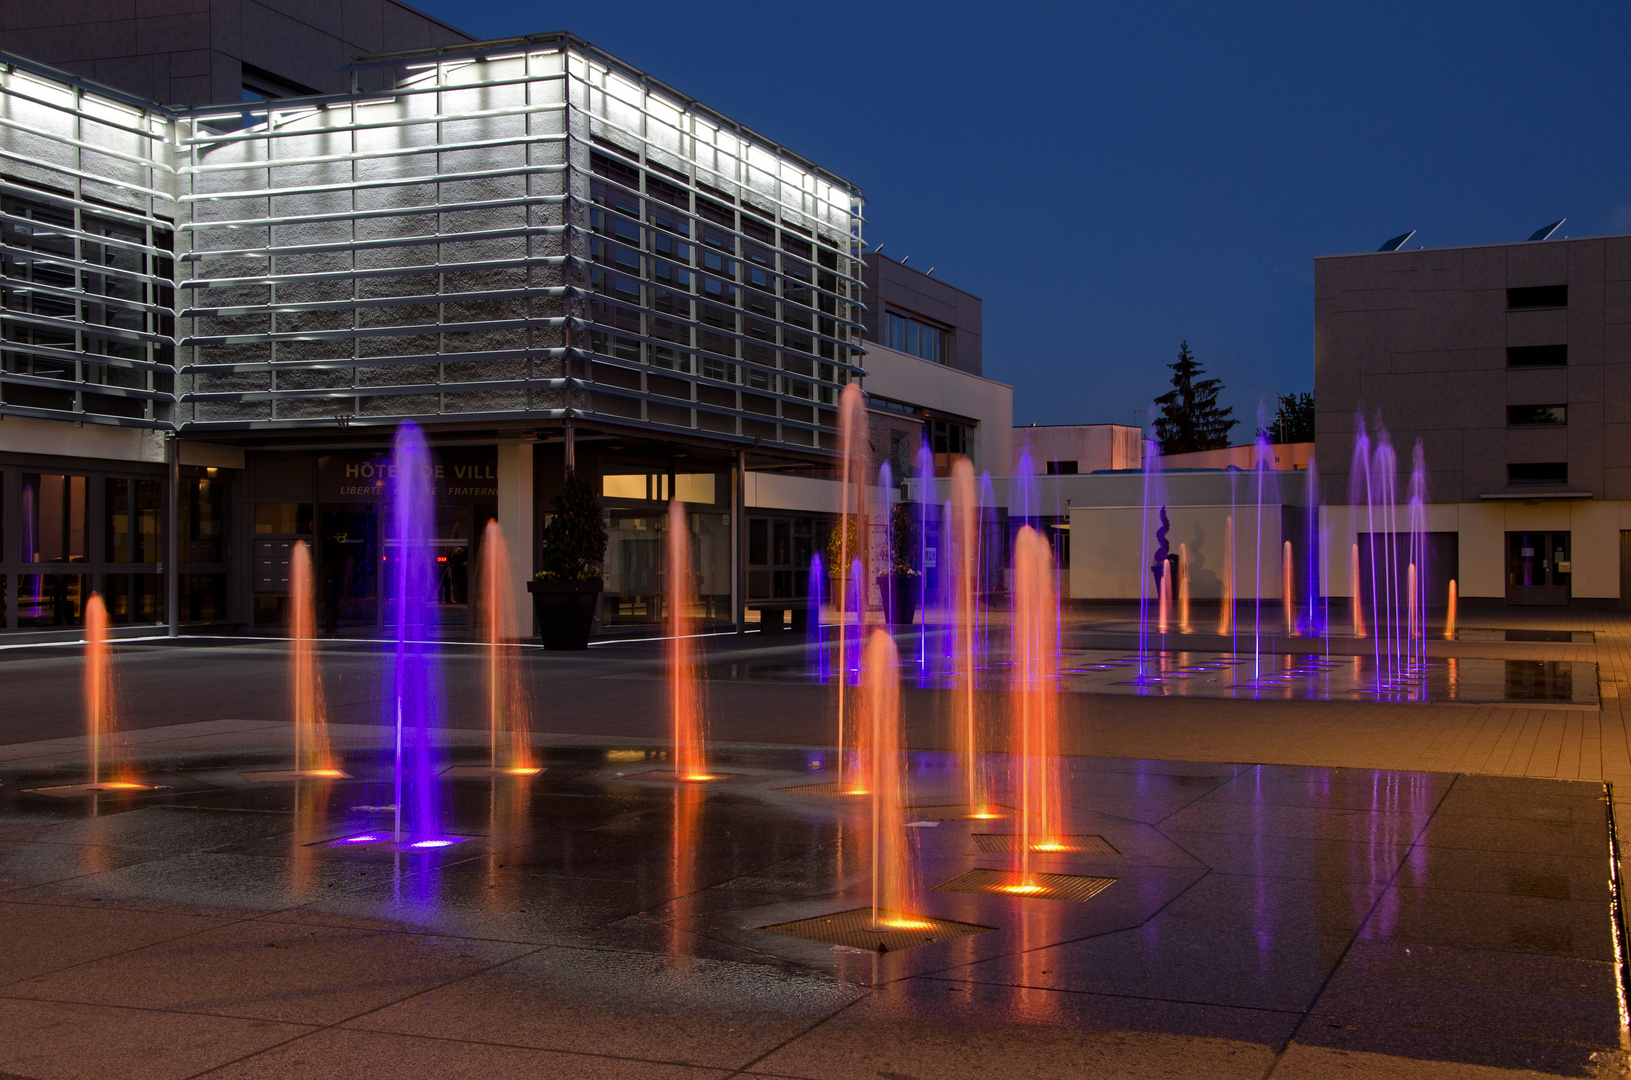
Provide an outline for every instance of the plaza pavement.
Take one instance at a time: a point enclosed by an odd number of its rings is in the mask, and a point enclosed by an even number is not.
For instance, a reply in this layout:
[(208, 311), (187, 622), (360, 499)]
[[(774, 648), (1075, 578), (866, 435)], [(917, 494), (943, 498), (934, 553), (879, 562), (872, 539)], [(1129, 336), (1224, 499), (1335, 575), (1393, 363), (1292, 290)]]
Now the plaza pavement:
[[(216, 812), (195, 837), (151, 834), (153, 809), (115, 817), (73, 842), (41, 838), (62, 822), (10, 818), (0, 826), (0, 926), (1, 1067), (33, 1080), (86, 1077), (295, 1076), (789, 1076), (875, 1080), (1052, 1076), (1439, 1077), (1480, 1080), (1538, 1075), (1626, 1076), (1625, 1056), (1603, 1049), (1534, 1072), (1490, 1049), (1496, 1035), (1468, 1036), (1483, 1047), (1344, 1046), (1338, 1021), (1318, 1040), (1226, 1036), (1214, 1025), (1153, 1019), (1146, 1004), (1120, 1017), (1109, 1003), (1035, 989), (992, 994), (972, 984), (925, 1027), (922, 984), (804, 981), (754, 976), (740, 956), (703, 956), (690, 963), (629, 959), (626, 950), (563, 953), (511, 932), (430, 935), (366, 912), (300, 915), (309, 898), (283, 880), (234, 880), (226, 869), (181, 881), (142, 879), (142, 867), (175, 857), (224, 866), (253, 865), (263, 815), (250, 792), (236, 816)], [(1434, 773), (1436, 791), (1456, 775), (1618, 783), (1631, 782), (1631, 751), (1618, 689), (1628, 684), (1631, 621), (1618, 611), (1501, 611), (1464, 616), (1468, 626), (1594, 630), (1593, 644), (1434, 642), (1436, 655), (1596, 661), (1601, 671), (1600, 708), (1289, 702), (1067, 694), (1064, 751), (1104, 759), (1172, 760)], [(273, 761), (288, 743), (282, 645), (249, 640), (124, 645), (118, 658), (125, 727), (137, 755), (155, 768), (184, 770), (221, 757)], [(661, 743), (667, 726), (658, 645), (645, 642), (599, 646), (583, 657), (531, 653), (527, 664), (544, 744)], [(0, 651), (0, 775), (70, 775), (83, 764), (75, 648)], [(832, 742), (829, 694), (817, 686), (720, 678), (708, 688), (714, 738), (744, 747), (819, 746)], [(381, 1008), (408, 1016), (423, 994), (503, 968), (496, 992), (563, 1013), (552, 1034), (498, 1040), (425, 1013), (383, 1025), (362, 1018)], [(324, 660), (337, 741), (364, 744), (371, 735), (374, 663), (366, 646), (332, 644)], [(1085, 608), (1073, 612), (1072, 645), (1127, 648), (1126, 612)], [(937, 692), (905, 692), (907, 731), (914, 747), (947, 746)], [(620, 1025), (651, 1029), (640, 1053), (615, 1052), (628, 1035), (596, 1028), (620, 985), (651, 988)], [(798, 649), (747, 639), (708, 639), (714, 665), (789, 662)], [(454, 701), (479, 700), (479, 666), (473, 652), (450, 648), (445, 671)], [(1425, 987), (1487, 997), (1511, 982), (1502, 962)], [(293, 949), (273, 985), (231, 986), (235, 967), (264, 978), (263, 949)], [(1540, 858), (1557, 833), (1524, 825), (1504, 858)], [(735, 979), (754, 1006), (724, 1014), (687, 1006), (722, 992), (736, 998)], [(80, 969), (90, 981), (67, 993), (5, 989), (19, 978), (73, 983)], [(682, 1035), (688, 1015), (720, 1021), (693, 1053)], [(376, 877), (335, 878), (331, 867), (309, 889), (376, 887)], [(87, 893), (123, 873), (145, 883), (122, 896)], [(479, 724), (455, 712), (456, 742), (480, 745)], [(765, 1043), (751, 1054), (713, 1053), (745, 1032)], [(1476, 939), (1481, 909), (1474, 903), (1451, 927)], [(1591, 846), (1589, 813), (1580, 809), (1568, 842)], [(1536, 790), (1530, 802), (1591, 799)], [(1572, 886), (1575, 905), (1595, 895), (1584, 879)], [(1534, 986), (1537, 1001), (1557, 999), (1557, 987)], [(235, 1004), (197, 1008), (198, 995)], [(1623, 833), (1626, 799), (1612, 803)], [(514, 964), (535, 972), (515, 983)]]

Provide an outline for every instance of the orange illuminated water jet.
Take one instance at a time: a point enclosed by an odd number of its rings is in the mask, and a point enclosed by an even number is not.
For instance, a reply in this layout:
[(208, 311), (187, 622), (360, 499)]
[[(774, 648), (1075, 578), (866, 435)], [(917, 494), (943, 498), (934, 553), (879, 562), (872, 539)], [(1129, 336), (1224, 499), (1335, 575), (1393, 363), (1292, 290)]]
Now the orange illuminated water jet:
[(1171, 559), (1163, 559), (1161, 563), (1161, 573), (1158, 585), (1158, 605), (1157, 632), (1163, 636), (1168, 632), (1169, 614), (1172, 582), (1171, 577)]
[(1054, 568), (1051, 550), (1046, 540), (1033, 528), (1025, 525), (1017, 534), (1014, 547), (1012, 636), (1014, 685), (1010, 698), (1016, 747), (1019, 754), (1021, 805), (1018, 859), (1019, 885), (1031, 886), (1031, 854), (1042, 844), (1061, 834), (1063, 802), (1058, 739), (1059, 719), (1057, 637), (1057, 605), (1054, 598)]
[[(86, 605), (86, 651), (83, 675), (84, 706), (89, 752), (90, 785), (104, 789), (117, 790), (143, 789), (147, 787), (131, 780), (126, 766), (115, 758), (113, 740), (118, 721), (110, 654), (109, 616), (100, 594), (92, 593)], [(104, 772), (110, 772), (114, 779), (103, 781)]]
[(1189, 562), (1186, 544), (1179, 543), (1179, 562), (1178, 613), (1179, 629), (1181, 633), (1187, 634), (1191, 632), (1190, 613), (1190, 597)]
[(987, 785), (979, 756), (983, 749), (976, 691), (976, 644), (979, 512), (973, 466), (966, 457), (958, 457), (953, 464), (951, 486), (951, 516), (946, 564), (952, 571), (954, 623), (953, 659), (956, 679), (954, 738), (963, 773), (967, 806), (977, 809), (973, 817), (996, 817), (983, 809), (987, 804)]
[(1454, 640), (1456, 635), (1456, 626), (1458, 599), (1458, 587), (1455, 579), (1451, 579), (1448, 584), (1447, 609), (1447, 616), (1444, 636), (1446, 640)]
[(902, 808), (905, 804), (905, 755), (900, 720), (899, 658), (895, 643), (886, 631), (877, 628), (868, 640), (863, 660), (862, 715), (867, 745), (865, 757), (871, 798), (871, 924), (873, 928), (918, 928), (922, 922), (897, 914), (912, 909), (916, 898), (915, 877), (912, 871), (910, 844)]
[(293, 546), (290, 562), (290, 695), (293, 710), (294, 760), (296, 774), (320, 778), (335, 778), (344, 776), (333, 760), (327, 735), (325, 701), (318, 667), (313, 567), (310, 550), (305, 542), (297, 541)]
[(1294, 584), (1293, 552), (1291, 541), (1285, 541), (1283, 545), (1282, 572), (1282, 603), (1285, 631), (1288, 636), (1297, 636)]
[(486, 652), (487, 705), (490, 741), (490, 768), (496, 773), (527, 777), (543, 771), (533, 761), (530, 735), (531, 704), (520, 669), (520, 658), (514, 645), (523, 635), (511, 585), (511, 569), (508, 548), (497, 520), (488, 519), (478, 557), (478, 627)]
[(1362, 607), (1359, 544), (1354, 543), (1351, 550), (1352, 612), (1352, 634), (1357, 639), (1367, 638), (1366, 627)]
[(674, 771), (677, 780), (702, 781), (713, 779), (707, 768), (705, 723), (691, 615), (693, 573), (688, 517), (682, 502), (676, 497), (670, 503), (667, 534), (668, 575), (667, 601), (669, 612), (669, 679)]
[[(846, 733), (856, 727), (847, 714), (851, 705), (846, 692), (850, 664), (851, 620), (859, 627), (865, 624), (865, 598), (867, 594), (867, 492), (870, 461), (865, 398), (856, 382), (845, 385), (840, 397), (840, 426), (842, 458), (840, 481), (841, 514), (838, 522), (840, 558), (836, 569), (840, 586), (835, 592), (839, 612), (837, 677), (835, 681), (837, 699), (836, 782), (839, 791), (845, 792)], [(856, 562), (860, 562), (859, 611), (851, 611)], [(855, 638), (853, 648), (860, 649), (863, 643)]]
[(1411, 651), (1413, 651), (1420, 627), (1419, 622), (1420, 617), (1417, 590), (1417, 574), (1415, 562), (1408, 563), (1406, 584), (1408, 593), (1407, 608), (1407, 640), (1410, 644)]
[(1221, 601), (1218, 634), (1227, 635), (1232, 633), (1234, 615), (1235, 577), (1234, 528), (1233, 515), (1228, 515), (1225, 527)]

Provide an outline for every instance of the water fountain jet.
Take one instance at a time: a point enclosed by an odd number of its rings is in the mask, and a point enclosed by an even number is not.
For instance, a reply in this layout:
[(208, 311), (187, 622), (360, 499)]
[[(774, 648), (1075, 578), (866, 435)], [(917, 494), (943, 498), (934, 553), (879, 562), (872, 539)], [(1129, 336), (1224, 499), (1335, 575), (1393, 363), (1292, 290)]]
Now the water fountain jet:
[(667, 533), (667, 603), (669, 610), (669, 629), (668, 658), (674, 777), (681, 781), (698, 782), (716, 779), (708, 770), (704, 713), (691, 615), (692, 593), (692, 566), (688, 516), (683, 503), (676, 497), (670, 502)]

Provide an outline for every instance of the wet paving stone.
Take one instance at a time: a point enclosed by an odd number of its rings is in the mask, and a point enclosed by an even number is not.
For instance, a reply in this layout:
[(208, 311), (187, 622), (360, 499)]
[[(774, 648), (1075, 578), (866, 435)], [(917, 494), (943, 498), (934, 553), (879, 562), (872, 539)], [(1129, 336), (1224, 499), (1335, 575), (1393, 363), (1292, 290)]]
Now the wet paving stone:
[[(872, 875), (868, 802), (779, 791), (823, 780), (830, 751), (792, 747), (722, 749), (713, 767), (731, 781), (691, 786), (651, 778), (668, 764), (659, 747), (582, 741), (540, 748), (537, 776), (450, 778), (442, 804), (445, 833), (462, 841), (430, 852), (332, 844), (361, 830), (391, 838), (388, 790), (372, 755), (348, 755), (349, 780), (249, 784), (236, 774), (270, 757), (238, 745), (195, 747), (175, 787), (137, 799), (36, 800), (0, 776), (0, 917), (17, 932), (0, 949), (0, 1008), (16, 1011), (24, 1047), (0, 1066), (16, 1070), (63, 1017), (138, 1009), (191, 1018), (177, 1037), (219, 1042), (224, 1076), (319, 1075), (320, 1062), (360, 1061), (376, 1046), (433, 1069), (451, 1046), (505, 1074), (533, 1068), (587, 1076), (700, 1076), (747, 1068), (754, 1074), (811, 1077), (941, 1076), (1090, 1075), (1113, 1060), (1133, 1071), (1260, 1077), (1277, 1055), (1315, 1075), (1342, 1055), (1577, 1072), (1617, 1049), (1619, 1036), (1605, 789), (1595, 784), (1402, 772), (1076, 758), (1067, 761), (1060, 836), (1097, 839), (1029, 855), (1037, 880), (1114, 882), (1075, 898), (935, 890), (948, 881), (1011, 879), (1022, 855), (1006, 824), (920, 810), (967, 801), (947, 755), (914, 752), (908, 772), (909, 913), (982, 932), (883, 953), (767, 932), (765, 928), (868, 909)], [(993, 760), (992, 804), (1019, 805)]]

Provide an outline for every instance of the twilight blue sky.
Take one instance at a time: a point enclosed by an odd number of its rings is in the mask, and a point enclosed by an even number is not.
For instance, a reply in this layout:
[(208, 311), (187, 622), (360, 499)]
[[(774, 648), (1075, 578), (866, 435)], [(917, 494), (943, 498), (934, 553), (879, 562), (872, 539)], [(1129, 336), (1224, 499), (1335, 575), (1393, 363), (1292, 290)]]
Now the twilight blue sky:
[(1415, 247), (1516, 241), (1561, 216), (1569, 236), (1631, 232), (1631, 6), (1607, 3), (1438, 2), (1162, 4), (875, 2), (853, 7), (716, 0), (706, 5), (640, 0), (557, 6), (509, 0), (409, 0), (478, 38), (567, 29), (861, 185), (869, 202), (867, 239), (985, 300), (985, 374), (1015, 386), (1015, 423), (1129, 422), (1164, 386), (1181, 338), (1226, 386), (1225, 399), (1248, 424), (1260, 400), (1312, 387), (1312, 256), (1368, 250), (1412, 227)]

